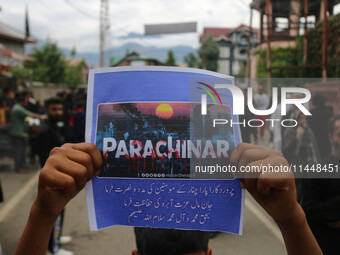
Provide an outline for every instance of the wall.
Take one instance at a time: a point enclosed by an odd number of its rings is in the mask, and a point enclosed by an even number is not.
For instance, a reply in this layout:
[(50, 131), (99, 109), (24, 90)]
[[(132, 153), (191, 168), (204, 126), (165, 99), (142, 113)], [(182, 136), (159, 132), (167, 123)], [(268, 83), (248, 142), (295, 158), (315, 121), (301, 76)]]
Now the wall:
[[(36, 99), (40, 101), (43, 101), (51, 97), (55, 97), (58, 92), (63, 91), (69, 91), (69, 87), (65, 84), (57, 84), (59, 85), (53, 84), (46, 84), (39, 82), (33, 82), (33, 83), (29, 88), (29, 90), (33, 92), (35, 96)], [(77, 88), (87, 88), (87, 85), (80, 85), (82, 86), (78, 86)]]
[(15, 52), (22, 54), (24, 54), (24, 43), (6, 39), (4, 38), (0, 38), (0, 44), (2, 44), (8, 49)]
[(220, 60), (222, 59), (218, 60), (218, 72), (223, 74), (230, 75), (230, 60), (226, 59), (228, 60)]

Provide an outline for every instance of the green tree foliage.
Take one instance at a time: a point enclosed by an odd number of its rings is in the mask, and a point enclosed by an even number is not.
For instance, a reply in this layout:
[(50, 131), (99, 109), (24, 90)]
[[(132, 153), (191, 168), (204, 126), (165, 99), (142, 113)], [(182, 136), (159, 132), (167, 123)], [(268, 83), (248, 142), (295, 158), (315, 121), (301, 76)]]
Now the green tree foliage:
[[(328, 77), (336, 78), (340, 77), (340, 14), (333, 16), (329, 17), (328, 22), (328, 31), (327, 35), (328, 39), (328, 45), (327, 49), (328, 61), (327, 73)], [(308, 33), (308, 64), (318, 64), (322, 63), (322, 51), (323, 29), (323, 21), (321, 21), (316, 24), (315, 28), (311, 29)], [(303, 39), (299, 37), (298, 43), (298, 47), (301, 52), (303, 48)], [(314, 70), (320, 78), (322, 73), (321, 68)], [(310, 72), (305, 74), (310, 78)]]
[(62, 83), (65, 81), (65, 77), (67, 66), (65, 62), (63, 54), (58, 48), (56, 43), (51, 42), (47, 42), (45, 45), (40, 48), (35, 48), (32, 56), (37, 60), (34, 62), (27, 62), (25, 65), (26, 68), (30, 68), (32, 71), (33, 80), (38, 81), (45, 82), (58, 83)]
[(70, 55), (73, 59), (75, 57), (76, 53), (77, 53), (76, 48), (77, 47), (73, 46), (70, 52)]
[(200, 47), (198, 51), (198, 53), (201, 59), (202, 63), (202, 68), (205, 69), (213, 71), (217, 71), (218, 67), (219, 49), (218, 45), (217, 44), (214, 40), (212, 35), (208, 34), (202, 42)]
[[(272, 61), (272, 67), (295, 66), (299, 64), (297, 50), (296, 48), (290, 48), (282, 48), (272, 49), (271, 59)], [(258, 51), (259, 59), (257, 63), (257, 78), (267, 78), (267, 61), (266, 57), (267, 55), (266, 50)], [(285, 78), (300, 77), (301, 69), (277, 69), (273, 68), (272, 71), (272, 78)]]
[(201, 68), (202, 66), (202, 64), (200, 58), (194, 53), (190, 53), (184, 57), (184, 62), (189, 66), (187, 67), (197, 68)]
[(219, 50), (219, 46), (217, 44), (214, 40), (212, 35), (208, 34), (205, 39), (201, 42), (200, 48), (197, 51), (197, 55), (194, 53), (190, 53), (184, 57), (184, 61), (188, 66), (189, 67), (197, 68), (201, 68), (213, 71), (217, 71), (218, 67)]
[(176, 66), (176, 61), (174, 57), (174, 54), (172, 50), (169, 50), (168, 53), (168, 57), (165, 64), (167, 65), (165, 66)]
[[(35, 48), (32, 56), (37, 60), (33, 62), (26, 62), (25, 67), (17, 70), (14, 68), (12, 72), (14, 76), (19, 78), (24, 77), (31, 76), (34, 81), (39, 81), (47, 83), (65, 83), (72, 87), (76, 87), (76, 86), (85, 82), (83, 78), (83, 71), (85, 67), (85, 62), (83, 61), (76, 65), (74, 64), (68, 64), (71, 62), (66, 60), (62, 52), (58, 47), (56, 43), (47, 41), (47, 43), (40, 48)], [(76, 54), (76, 49), (77, 48), (73, 47), (70, 54), (73, 59)]]
[(76, 66), (68, 66), (67, 70), (66, 68), (65, 79), (65, 83), (69, 85), (71, 88), (75, 88), (76, 87), (80, 84), (84, 83), (83, 76), (83, 71), (85, 67), (85, 63), (83, 61)]
[(31, 73), (29, 69), (25, 68), (20, 68), (16, 67), (18, 68), (13, 68), (9, 71), (12, 73), (13, 77), (18, 78), (22, 78), (31, 77)]

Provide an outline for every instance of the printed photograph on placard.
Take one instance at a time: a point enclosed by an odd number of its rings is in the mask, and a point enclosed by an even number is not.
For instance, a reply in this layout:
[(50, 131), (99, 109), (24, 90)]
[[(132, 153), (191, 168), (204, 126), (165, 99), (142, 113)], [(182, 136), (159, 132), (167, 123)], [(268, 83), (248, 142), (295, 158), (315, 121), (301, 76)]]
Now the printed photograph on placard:
[[(229, 165), (229, 157), (235, 146), (235, 141), (233, 128), (227, 125), (211, 128), (213, 119), (231, 119), (230, 106), (217, 106), (208, 104), (207, 115), (201, 115), (201, 103), (138, 102), (137, 103), (108, 103), (98, 105), (98, 115), (96, 135), (96, 144), (102, 154), (104, 163), (99, 176), (104, 177), (163, 178), (220, 178), (221, 173), (209, 174), (198, 174), (193, 172), (193, 163), (202, 170), (206, 165)], [(224, 173), (223, 178), (227, 178)]]

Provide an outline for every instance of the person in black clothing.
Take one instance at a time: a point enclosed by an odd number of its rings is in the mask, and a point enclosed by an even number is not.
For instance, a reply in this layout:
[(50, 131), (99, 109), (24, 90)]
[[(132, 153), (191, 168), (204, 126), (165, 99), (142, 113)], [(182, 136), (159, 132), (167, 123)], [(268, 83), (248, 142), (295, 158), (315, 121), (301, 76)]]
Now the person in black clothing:
[[(42, 124), (38, 134), (36, 138), (37, 146), (36, 146), (41, 166), (42, 167), (44, 166), (46, 161), (49, 156), (50, 152), (54, 147), (58, 147), (62, 146), (66, 142), (72, 142), (72, 139), (70, 139), (70, 133), (68, 125), (63, 122), (63, 105), (61, 100), (57, 98), (51, 98), (45, 101), (45, 110), (48, 117)], [(56, 222), (52, 231), (49, 243), (48, 250), (53, 254), (60, 254), (71, 255), (74, 253), (61, 249), (60, 248), (60, 242), (64, 211), (62, 211)], [(67, 237), (66, 240), (71, 238)]]
[(311, 110), (311, 114), (312, 114), (308, 119), (308, 123), (310, 127), (315, 135), (318, 145), (320, 153), (321, 158), (324, 158), (331, 153), (331, 146), (328, 137), (328, 127), (324, 124), (329, 122), (329, 121), (332, 116), (329, 110), (330, 109), (327, 109), (325, 105), (325, 101), (326, 101), (322, 94), (317, 93), (314, 97), (313, 96), (312, 102), (315, 108)]
[(51, 150), (55, 147), (59, 147), (66, 142), (73, 142), (72, 135), (72, 131), (68, 124), (63, 122), (63, 105), (61, 100), (57, 98), (51, 98), (45, 101), (45, 110), (48, 117), (43, 123), (42, 121), (41, 127), (37, 136), (37, 144), (39, 145), (37, 150), (41, 166), (43, 167), (48, 157)]
[[(331, 179), (304, 179), (302, 183), (303, 197), (302, 206), (305, 211), (309, 224), (322, 250), (324, 255), (331, 255), (340, 254), (340, 179), (336, 178)], [(329, 129), (329, 140), (332, 146), (332, 153), (321, 161), (321, 166), (327, 165), (330, 169), (329, 164), (333, 164), (334, 169), (340, 165), (340, 115), (336, 115), (330, 122)]]

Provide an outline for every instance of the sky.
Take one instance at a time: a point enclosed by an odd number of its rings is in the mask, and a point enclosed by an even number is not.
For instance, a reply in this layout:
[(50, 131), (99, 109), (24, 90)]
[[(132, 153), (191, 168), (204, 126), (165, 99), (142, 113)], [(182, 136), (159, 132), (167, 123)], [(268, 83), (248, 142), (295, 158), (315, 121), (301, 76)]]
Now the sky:
[[(250, 16), (250, 11), (247, 5), (251, 4), (251, 0), (109, 0), (109, 8), (110, 32), (106, 44), (106, 48), (118, 46), (128, 42), (136, 42), (148, 46), (156, 46), (164, 48), (180, 45), (185, 45), (197, 48), (199, 44), (199, 36), (204, 27), (236, 27), (241, 24), (249, 24)], [(100, 0), (1, 0), (0, 21), (18, 29), (24, 31), (25, 18), (25, 6), (28, 6), (30, 30), (32, 36), (37, 39), (57, 41), (59, 46), (69, 48), (76, 47), (77, 52), (99, 52), (99, 20)], [(198, 31), (193, 33), (147, 37), (143, 36), (145, 24), (187, 22), (198, 21)], [(253, 26), (259, 28), (259, 13), (254, 10)]]
[[(128, 42), (136, 42), (148, 46), (152, 45), (165, 48), (180, 45), (187, 45), (197, 48), (199, 44), (199, 36), (204, 27), (236, 27), (242, 23), (249, 24), (250, 12), (247, 6), (252, 0), (109, 0), (109, 9), (110, 31), (106, 45), (107, 48), (118, 46)], [(48, 38), (57, 42), (60, 47), (71, 48), (75, 45), (77, 52), (99, 52), (99, 20), (100, 0), (1, 0), (0, 5), (1, 9), (0, 16), (1, 21), (24, 32), (25, 16), (25, 6), (28, 6), (30, 31), (33, 38), (45, 40)], [(144, 32), (144, 24), (187, 22), (198, 21), (198, 31), (193, 33), (147, 37), (143, 36)], [(258, 27), (259, 20), (257, 12), (254, 16), (254, 26)]]

